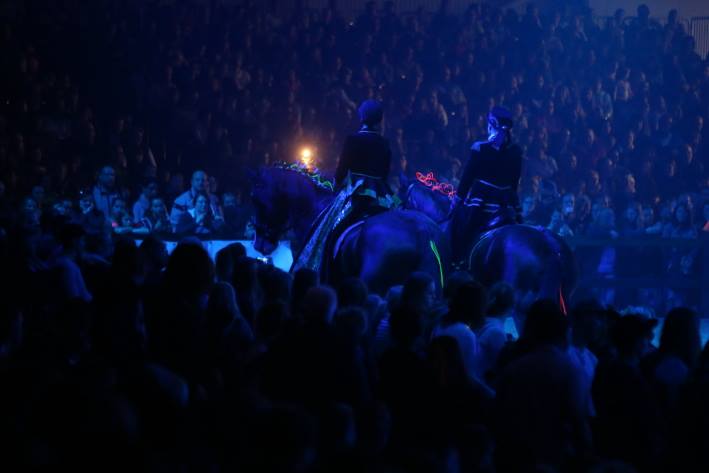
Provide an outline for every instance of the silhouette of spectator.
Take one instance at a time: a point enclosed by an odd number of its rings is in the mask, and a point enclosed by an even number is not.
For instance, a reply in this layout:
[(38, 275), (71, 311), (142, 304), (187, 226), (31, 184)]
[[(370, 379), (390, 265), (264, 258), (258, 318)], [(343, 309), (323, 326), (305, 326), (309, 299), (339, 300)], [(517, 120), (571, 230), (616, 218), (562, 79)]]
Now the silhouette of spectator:
[(556, 303), (541, 299), (530, 306), (521, 340), (528, 344), (527, 352), (504, 368), (497, 383), (495, 420), (498, 443), (495, 456), (497, 467), (505, 471), (520, 471), (535, 465), (546, 465), (553, 468), (563, 468), (572, 461), (586, 456), (590, 450), (589, 401), (590, 393), (581, 373), (567, 355), (568, 337), (568, 322)]

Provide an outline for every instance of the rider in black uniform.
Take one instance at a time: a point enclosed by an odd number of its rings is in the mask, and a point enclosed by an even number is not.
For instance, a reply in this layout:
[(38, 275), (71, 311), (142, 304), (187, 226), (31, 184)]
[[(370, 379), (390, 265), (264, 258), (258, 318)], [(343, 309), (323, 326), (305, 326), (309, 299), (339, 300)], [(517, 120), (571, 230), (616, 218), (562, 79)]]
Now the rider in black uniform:
[(308, 240), (296, 259), (293, 266), (296, 270), (303, 267), (318, 270), (323, 281), (330, 281), (332, 260), (337, 249), (337, 239), (350, 227), (356, 223), (390, 208), (393, 201), (387, 181), (391, 162), (391, 152), (388, 140), (380, 134), (380, 127), (383, 117), (383, 107), (378, 101), (368, 100), (361, 104), (359, 111), (361, 126), (360, 130), (346, 138), (335, 175), (336, 194), (334, 199), (316, 220)]
[(366, 100), (360, 105), (359, 114), (361, 125), (360, 130), (346, 138), (335, 175), (335, 188), (336, 194), (332, 202), (318, 217), (305, 244), (295, 259), (292, 269), (309, 268), (319, 272), (323, 281), (328, 281), (329, 265), (336, 249), (336, 241), (348, 227), (368, 217), (384, 211), (391, 206), (393, 200), (387, 182), (391, 161), (391, 152), (388, 140), (379, 133), (383, 115), (382, 104), (374, 100)]
[(383, 117), (383, 109), (380, 102), (373, 100), (365, 100), (359, 108), (361, 127), (357, 133), (349, 135), (345, 141), (335, 175), (336, 186), (340, 191), (348, 181), (354, 186), (358, 181), (363, 181), (352, 197), (353, 213), (360, 217), (373, 211), (377, 211), (382, 199), (391, 194), (387, 181), (391, 163), (391, 150), (388, 140), (381, 135), (381, 124)]
[(494, 107), (488, 116), (488, 140), (474, 143), (471, 148), (471, 155), (466, 165), (457, 192), (457, 201), (452, 213), (451, 224), (451, 242), (454, 266), (460, 269), (468, 269), (469, 263), (468, 259), (473, 246), (482, 233), (500, 226), (521, 221), (517, 189), (521, 173), (522, 149), (511, 141), (511, 129), (513, 125), (511, 113), (503, 107)]

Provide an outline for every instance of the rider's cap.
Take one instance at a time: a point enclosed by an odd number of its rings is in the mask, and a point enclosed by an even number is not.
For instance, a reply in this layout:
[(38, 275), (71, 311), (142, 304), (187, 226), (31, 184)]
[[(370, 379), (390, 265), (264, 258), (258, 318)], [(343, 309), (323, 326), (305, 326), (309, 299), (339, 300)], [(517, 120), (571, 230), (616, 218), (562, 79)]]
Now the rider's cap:
[(499, 106), (494, 106), (488, 115), (488, 123), (495, 128), (499, 128), (507, 130), (512, 128), (513, 126), (512, 114), (507, 108)]
[(358, 110), (360, 122), (367, 125), (377, 125), (383, 120), (383, 109), (382, 105), (379, 101), (368, 99), (361, 104)]

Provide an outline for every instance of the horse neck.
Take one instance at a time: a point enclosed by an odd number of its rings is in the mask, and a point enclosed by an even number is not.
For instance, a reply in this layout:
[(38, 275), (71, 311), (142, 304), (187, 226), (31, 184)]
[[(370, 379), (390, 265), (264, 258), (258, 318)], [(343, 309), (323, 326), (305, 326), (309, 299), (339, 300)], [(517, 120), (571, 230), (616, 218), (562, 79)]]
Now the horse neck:
[(331, 201), (333, 196), (330, 192), (320, 189), (312, 182), (307, 177), (294, 174), (295, 180), (288, 182), (283, 182), (282, 189), (291, 225), (298, 239), (305, 238), (315, 220), (320, 213)]

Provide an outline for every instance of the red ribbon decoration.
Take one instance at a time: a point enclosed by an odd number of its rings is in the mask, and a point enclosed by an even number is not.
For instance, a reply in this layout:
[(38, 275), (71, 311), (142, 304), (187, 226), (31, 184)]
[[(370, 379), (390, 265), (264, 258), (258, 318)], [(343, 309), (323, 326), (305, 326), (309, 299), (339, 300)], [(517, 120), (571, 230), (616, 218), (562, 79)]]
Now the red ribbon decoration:
[(419, 182), (432, 190), (432, 191), (440, 193), (451, 199), (455, 196), (457, 192), (454, 187), (451, 183), (441, 182), (434, 176), (433, 171), (426, 174), (417, 171), (415, 174), (416, 178)]

